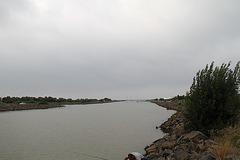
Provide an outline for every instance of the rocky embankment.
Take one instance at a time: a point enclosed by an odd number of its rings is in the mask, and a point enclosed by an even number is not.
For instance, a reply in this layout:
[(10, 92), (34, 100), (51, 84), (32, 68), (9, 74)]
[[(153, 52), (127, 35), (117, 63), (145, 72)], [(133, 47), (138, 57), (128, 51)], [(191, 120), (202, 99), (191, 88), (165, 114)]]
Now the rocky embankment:
[[(172, 109), (178, 111), (169, 118), (169, 119), (160, 126), (164, 133), (169, 133), (162, 138), (161, 138), (153, 142), (150, 146), (146, 146), (145, 149), (146, 152), (145, 155), (148, 159), (153, 160), (215, 160), (216, 158), (212, 155), (210, 151), (213, 147), (217, 145), (217, 143), (211, 140), (206, 136), (202, 133), (198, 131), (193, 131), (188, 133), (184, 130), (184, 126), (182, 112), (184, 109), (184, 107), (179, 106), (176, 104), (171, 102), (167, 102), (153, 101), (155, 103), (168, 109)], [(237, 155), (232, 154), (225, 160), (231, 160), (240, 158), (235, 156)]]
[(163, 107), (167, 109), (179, 111), (183, 111), (184, 109), (184, 107), (172, 102), (166, 101), (158, 101), (152, 100), (154, 101), (149, 101)]

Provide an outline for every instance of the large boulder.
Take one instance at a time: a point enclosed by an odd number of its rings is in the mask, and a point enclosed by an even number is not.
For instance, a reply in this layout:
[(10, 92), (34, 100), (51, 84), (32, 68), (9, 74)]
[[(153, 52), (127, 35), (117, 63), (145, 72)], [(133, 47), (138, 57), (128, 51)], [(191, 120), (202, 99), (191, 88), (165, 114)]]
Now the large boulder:
[(175, 160), (188, 160), (190, 156), (190, 154), (185, 150), (180, 149), (175, 151), (174, 150), (174, 155), (173, 156)]
[(149, 154), (153, 152), (156, 152), (157, 148), (155, 145), (151, 145), (151, 146), (145, 149), (146, 153)]
[(171, 157), (173, 155), (173, 151), (169, 149), (165, 149), (163, 153), (163, 157)]
[(162, 144), (167, 141), (163, 138), (159, 139), (158, 140), (153, 142), (153, 144), (159, 148), (161, 148)]
[(150, 160), (156, 160), (162, 155), (160, 155), (157, 153), (151, 153), (145, 157), (148, 158)]
[(196, 142), (196, 143), (202, 140), (207, 140), (208, 138), (208, 137), (204, 135), (204, 134), (199, 131), (193, 131), (187, 134), (183, 137), (183, 140), (187, 142)]
[(216, 158), (209, 152), (211, 151), (206, 151), (200, 156), (199, 160), (216, 160)]
[(162, 146), (162, 150), (169, 149), (173, 149), (173, 147), (174, 147), (176, 143), (175, 142), (167, 141), (163, 143)]

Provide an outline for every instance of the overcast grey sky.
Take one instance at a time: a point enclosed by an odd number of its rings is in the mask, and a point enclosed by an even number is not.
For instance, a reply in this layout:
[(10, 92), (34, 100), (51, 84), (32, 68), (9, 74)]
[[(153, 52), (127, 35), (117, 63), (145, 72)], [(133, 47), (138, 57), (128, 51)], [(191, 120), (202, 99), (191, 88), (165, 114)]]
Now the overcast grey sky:
[(233, 68), (240, 59), (240, 0), (234, 0), (0, 0), (0, 97), (7, 96), (44, 96), (80, 98), (101, 98), (108, 97), (114, 99), (124, 99), (172, 97), (185, 94), (188, 90), (197, 71), (214, 61), (216, 65), (232, 61)]

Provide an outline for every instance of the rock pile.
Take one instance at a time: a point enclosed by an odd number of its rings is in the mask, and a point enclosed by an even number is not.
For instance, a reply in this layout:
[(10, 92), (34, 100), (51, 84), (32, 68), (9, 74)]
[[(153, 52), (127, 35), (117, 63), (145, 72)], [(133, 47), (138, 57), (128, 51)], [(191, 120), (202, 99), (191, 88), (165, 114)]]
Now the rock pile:
[(182, 131), (184, 127), (182, 112), (181, 114), (181, 112), (177, 112), (175, 113), (166, 121), (159, 126), (164, 133), (171, 133), (175, 130), (177, 130), (179, 133), (181, 129)]
[(155, 100), (151, 101), (151, 102), (155, 103), (160, 106), (163, 106), (164, 108), (178, 111), (183, 111), (184, 109), (184, 107), (170, 101), (156, 101)]
[(213, 160), (215, 159), (213, 155), (208, 151), (209, 149), (215, 142), (211, 140), (206, 136), (202, 133), (198, 131), (191, 131), (193, 132), (183, 134), (181, 135), (177, 133), (168, 134), (162, 138), (159, 139), (155, 141), (149, 146), (145, 147), (146, 152), (145, 156), (151, 160), (166, 160), (164, 159), (173, 160), (193, 160), (191, 159)]
[[(218, 146), (218, 144), (210, 139), (202, 133), (198, 131), (193, 131), (189, 133), (185, 130), (184, 131), (183, 114), (182, 116), (183, 107), (179, 107), (178, 105), (171, 102), (162, 102), (156, 101), (158, 102), (152, 102), (161, 106), (178, 111), (170, 117), (166, 122), (159, 126), (164, 133), (169, 133), (162, 138), (161, 138), (153, 142), (150, 146), (146, 146), (145, 149), (146, 152), (145, 155), (149, 160), (215, 160), (216, 158), (211, 154), (210, 150), (214, 150), (212, 148)], [(225, 160), (231, 160), (240, 159), (240, 155), (234, 152), (228, 156)]]

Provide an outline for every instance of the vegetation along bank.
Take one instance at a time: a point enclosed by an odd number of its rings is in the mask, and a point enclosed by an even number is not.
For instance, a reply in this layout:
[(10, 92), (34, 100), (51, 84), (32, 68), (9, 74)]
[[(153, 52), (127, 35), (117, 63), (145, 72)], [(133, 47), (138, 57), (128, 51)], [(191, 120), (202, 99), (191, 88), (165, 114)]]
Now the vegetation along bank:
[(166, 108), (178, 111), (165, 122), (158, 127), (168, 134), (155, 141), (150, 145), (145, 147), (145, 156), (151, 160), (190, 160), (194, 159), (201, 160), (236, 160), (240, 159), (240, 99), (239, 91), (240, 77), (240, 63), (239, 61), (234, 69), (230, 69), (230, 63), (221, 65), (220, 67), (214, 67), (214, 63), (197, 72), (196, 77), (194, 77), (192, 85), (189, 92), (187, 92), (186, 96), (179, 96), (167, 101), (163, 99), (157, 99), (150, 101)]
[(44, 109), (60, 107), (64, 107), (64, 105), (77, 104), (87, 104), (104, 103), (115, 102), (115, 100), (112, 100), (108, 98), (100, 99), (87, 99), (89, 98), (82, 99), (78, 99), (74, 100), (70, 98), (67, 99), (65, 98), (44, 97), (12, 97), (8, 96), (6, 97), (0, 98), (0, 112), (9, 111), (25, 110), (38, 109)]

